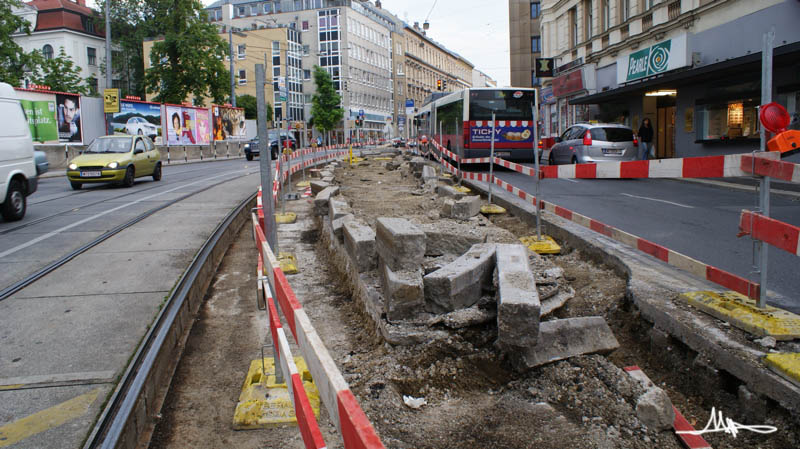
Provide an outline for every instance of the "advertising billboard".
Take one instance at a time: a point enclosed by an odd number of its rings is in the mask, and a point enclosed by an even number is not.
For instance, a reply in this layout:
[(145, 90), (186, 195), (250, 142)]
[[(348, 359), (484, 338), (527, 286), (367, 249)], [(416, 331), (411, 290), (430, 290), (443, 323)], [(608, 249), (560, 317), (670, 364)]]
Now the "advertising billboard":
[(167, 145), (197, 145), (208, 143), (208, 113), (207, 109), (181, 106), (166, 105), (165, 110), (166, 116), (165, 118), (167, 130)]
[(149, 137), (157, 144), (162, 144), (161, 109), (161, 105), (157, 103), (142, 102), (126, 100), (120, 100), (120, 111), (112, 115), (111, 121), (113, 128), (115, 134), (144, 135)]
[(59, 143), (57, 123), (56, 125), (55, 100), (33, 100), (21, 99), (20, 102), (26, 114), (28, 121), (32, 138), (35, 143), (46, 144)]
[[(531, 126), (504, 126), (502, 122), (498, 121), (499, 126), (495, 127), (495, 135), (494, 139), (495, 143), (533, 143), (533, 138)], [(492, 126), (485, 126), (489, 122), (484, 122), (484, 126), (470, 126), (470, 141), (474, 143), (490, 143), (492, 139)], [(505, 122), (515, 124), (520, 122)]]
[(210, 143), (211, 132), (210, 128), (209, 111), (208, 109), (197, 109), (195, 122), (196, 126), (196, 139), (198, 144), (206, 145)]
[(240, 139), (246, 138), (246, 124), (243, 109), (219, 106), (213, 106), (211, 119), (213, 122), (213, 140)]
[(81, 111), (80, 110), (81, 104), (80, 99), (80, 95), (72, 94), (59, 93), (55, 95), (56, 105), (56, 116), (58, 128), (58, 136), (59, 142), (82, 143)]

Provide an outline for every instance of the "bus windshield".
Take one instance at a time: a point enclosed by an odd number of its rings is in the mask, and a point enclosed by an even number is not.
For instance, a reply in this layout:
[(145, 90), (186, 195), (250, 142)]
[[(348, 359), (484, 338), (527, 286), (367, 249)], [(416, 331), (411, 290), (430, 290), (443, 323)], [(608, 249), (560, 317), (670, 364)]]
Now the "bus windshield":
[(508, 89), (510, 90), (471, 90), (469, 93), (469, 121), (487, 121), (492, 119), (492, 110), (496, 111), (496, 116), (497, 120), (532, 120), (532, 113), (531, 106), (534, 100), (534, 91), (518, 90)]

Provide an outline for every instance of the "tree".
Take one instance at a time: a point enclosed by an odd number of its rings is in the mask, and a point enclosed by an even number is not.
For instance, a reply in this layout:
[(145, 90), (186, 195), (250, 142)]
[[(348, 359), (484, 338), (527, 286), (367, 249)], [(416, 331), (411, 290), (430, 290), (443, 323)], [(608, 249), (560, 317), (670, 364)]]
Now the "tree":
[(85, 83), (80, 74), (80, 68), (75, 66), (71, 58), (67, 55), (62, 46), (57, 57), (47, 59), (37, 52), (34, 52), (32, 59), (36, 61), (36, 66), (31, 76), (32, 83), (49, 86), (52, 90), (56, 91), (86, 94), (95, 93), (96, 86)]
[(324, 69), (315, 65), (313, 74), (316, 87), (316, 92), (312, 98), (312, 103), (311, 114), (314, 120), (314, 125), (326, 134), (335, 129), (344, 116), (344, 111), (340, 106), (341, 98), (336, 91), (330, 74)]
[(31, 33), (29, 22), (22, 18), (13, 14), (13, 8), (23, 6), (19, 0), (5, 0), (0, 3), (0, 82), (5, 82), (18, 87), (24, 76), (26, 66), (30, 67), (32, 60), (31, 54), (25, 53), (23, 49), (12, 39), (11, 35), (15, 33), (23, 32), (27, 34)]
[(150, 55), (151, 68), (145, 72), (145, 87), (148, 93), (157, 93), (154, 101), (180, 104), (191, 94), (195, 99), (195, 104), (202, 105), (204, 97), (211, 97), (215, 103), (222, 103), (227, 97), (227, 84), (229, 73), (222, 61), (227, 52), (227, 44), (217, 33), (216, 27), (206, 21), (206, 16), (202, 9), (202, 4), (197, 0), (172, 0), (170, 8), (157, 18), (166, 26), (163, 40), (154, 43)]
[(246, 119), (256, 119), (257, 115), (257, 98), (251, 95), (246, 94), (242, 95), (236, 95), (236, 102), (238, 107), (242, 107), (244, 110)]

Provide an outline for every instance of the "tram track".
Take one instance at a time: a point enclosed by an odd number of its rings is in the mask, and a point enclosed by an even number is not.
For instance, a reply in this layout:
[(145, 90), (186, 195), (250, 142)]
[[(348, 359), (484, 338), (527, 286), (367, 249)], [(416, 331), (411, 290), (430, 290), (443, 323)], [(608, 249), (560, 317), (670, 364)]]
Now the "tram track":
[[(227, 182), (257, 173), (258, 170), (247, 172), (239, 176), (228, 178), (207, 186), (201, 189), (190, 192), (151, 209), (105, 232), (91, 241), (70, 252), (12, 284), (0, 290), (0, 301), (4, 300), (28, 286), (82, 254), (113, 236), (160, 211), (190, 197)], [(153, 188), (138, 190), (138, 194)], [(134, 193), (119, 195), (118, 198), (134, 194)], [(110, 201), (108, 198), (93, 204)], [(68, 212), (62, 212), (52, 217), (62, 215)]]

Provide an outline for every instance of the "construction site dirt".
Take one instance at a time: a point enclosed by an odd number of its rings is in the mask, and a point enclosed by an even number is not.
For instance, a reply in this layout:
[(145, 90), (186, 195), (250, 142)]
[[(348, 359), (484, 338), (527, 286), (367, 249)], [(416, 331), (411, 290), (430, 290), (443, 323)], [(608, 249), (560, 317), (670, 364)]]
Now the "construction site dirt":
[[(682, 448), (673, 430), (649, 430), (636, 415), (637, 400), (646, 390), (622, 369), (635, 364), (668, 394), (673, 404), (697, 430), (704, 427), (713, 406), (738, 423), (772, 425), (779, 430), (767, 436), (745, 431), (734, 437), (723, 432), (703, 435), (714, 448), (794, 448), (800, 446), (799, 418), (766, 399), (752, 400), (752, 405), (743, 409), (738, 384), (713, 368), (698, 366), (696, 353), (652, 328), (626, 298), (626, 279), (613, 269), (583, 256), (579, 250), (563, 245), (561, 255), (530, 256), (541, 298), (551, 297), (554, 289), (569, 289), (572, 298), (543, 319), (603, 316), (621, 346), (609, 354), (580, 355), (520, 372), (497, 346), (497, 325), (490, 321), (454, 329), (441, 322), (431, 322), (431, 331), (446, 331), (450, 335), (411, 345), (391, 345), (383, 339), (361, 304), (352, 298), (353, 287), (322, 237), (322, 221), (314, 216), (313, 197), (285, 203), (286, 210), (297, 213), (297, 224), (278, 228), (280, 250), (295, 254), (300, 273), (289, 277), (290, 284), (386, 448)], [(237, 431), (232, 428), (233, 413), (251, 360), (260, 358), (262, 345), (270, 345), (266, 315), (256, 304), (256, 251), (250, 230), (244, 227), (222, 263), (191, 333), (150, 445), (155, 448), (305, 448), (296, 426)], [(378, 217), (401, 217), (420, 225), (446, 227), (448, 222), (440, 219), (440, 197), (422, 188), (406, 168), (407, 161), (399, 155), (391, 161), (369, 158), (352, 166), (345, 163), (335, 169), (335, 181), (356, 218), (374, 229)], [(531, 227), (509, 213), (488, 218), (479, 215), (463, 222), (489, 231), (496, 243), (519, 243), (518, 238), (536, 233)], [(318, 420), (328, 448), (344, 447), (323, 406)], [(484, 301), (481, 306), (491, 308), (493, 303)]]

